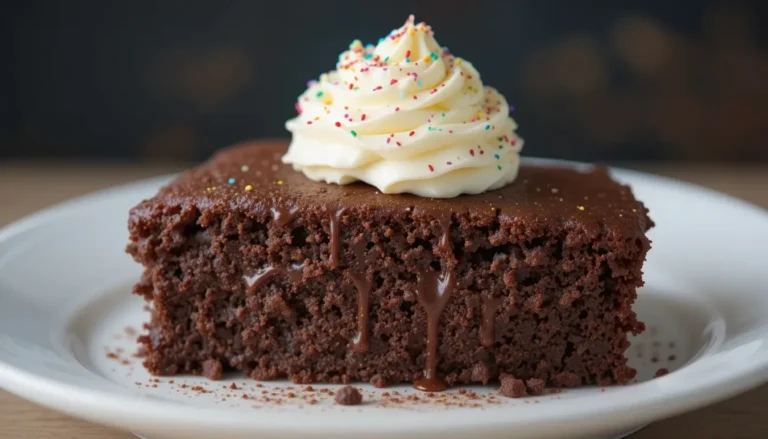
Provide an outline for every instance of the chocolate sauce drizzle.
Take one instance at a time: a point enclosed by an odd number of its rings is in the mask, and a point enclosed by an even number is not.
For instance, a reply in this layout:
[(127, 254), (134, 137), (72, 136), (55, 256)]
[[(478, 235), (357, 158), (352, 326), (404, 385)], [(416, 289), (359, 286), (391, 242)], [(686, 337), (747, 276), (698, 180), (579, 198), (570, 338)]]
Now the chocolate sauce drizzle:
[(335, 268), (338, 266), (339, 258), (339, 221), (345, 210), (344, 208), (340, 208), (330, 216), (329, 223), (330, 221), (330, 244), (329, 242), (330, 249), (329, 264), (331, 268)]
[(304, 265), (305, 264), (294, 264), (289, 268), (268, 266), (263, 268), (251, 276), (244, 276), (245, 281), (248, 289), (249, 294), (252, 294), (270, 278), (278, 274), (285, 275), (291, 283), (295, 283), (301, 281)]
[(502, 298), (484, 297), (483, 300), (483, 307), (481, 331), (480, 333), (481, 345), (487, 348), (491, 347), (495, 340), (495, 317), (497, 309), (502, 303)]
[[(366, 247), (364, 243), (352, 243), (351, 247), (355, 255), (355, 259), (351, 264), (354, 270), (350, 275), (350, 279), (355, 287), (358, 295), (357, 326), (357, 333), (351, 343), (353, 351), (359, 353), (367, 352), (369, 348), (369, 298), (372, 282), (366, 274), (365, 259), (365, 253)], [(329, 264), (331, 268), (335, 268), (339, 265), (340, 233), (340, 219), (345, 212), (345, 208), (341, 208), (330, 215), (330, 251)]]
[(298, 206), (294, 206), (289, 208), (283, 207), (272, 207), (271, 210), (273, 217), (274, 222), (279, 226), (282, 227), (286, 226), (292, 222), (299, 210)]
[[(454, 291), (456, 284), (455, 264), (450, 236), (452, 217), (450, 212), (436, 212), (428, 212), (438, 222), (442, 233), (438, 246), (438, 254), (443, 260), (439, 271), (429, 268), (418, 271), (416, 291), (418, 303), (423, 307), (427, 316), (427, 331), (424, 376), (413, 384), (416, 389), (428, 392), (442, 391), (448, 387), (444, 380), (437, 376), (439, 337), (439, 320)], [(350, 278), (358, 293), (357, 332), (350, 346), (354, 352), (361, 353), (367, 352), (369, 348), (369, 329), (370, 295), (373, 283), (367, 271), (366, 262), (366, 243), (359, 242), (349, 244), (356, 258), (351, 264), (354, 269), (350, 274)], [(244, 277), (250, 295), (269, 279), (277, 274), (286, 276), (291, 283), (298, 283), (302, 277), (304, 264), (294, 264), (290, 268), (266, 266), (253, 275)], [(489, 348), (494, 342), (494, 324), (496, 312), (502, 302), (502, 298), (484, 298), (481, 330), (480, 337), (482, 346)], [(329, 267), (336, 268), (339, 264), (340, 240), (340, 220), (346, 209), (340, 208), (330, 214)], [(275, 207), (271, 209), (276, 225), (283, 227), (291, 223), (298, 211), (298, 207), (289, 208)]]
[[(291, 283), (296, 283), (301, 280), (305, 264), (294, 264), (289, 268), (268, 266), (264, 267), (251, 276), (245, 275), (244, 279), (246, 283), (248, 293), (253, 294), (259, 288), (269, 279), (278, 274), (286, 276)], [(281, 227), (290, 224), (299, 210), (297, 206), (290, 207), (272, 206), (271, 210), (275, 224)]]
[[(416, 389), (428, 392), (442, 391), (448, 387), (444, 380), (437, 376), (439, 337), (438, 331), (440, 317), (452, 294), (455, 287), (455, 269), (453, 265), (443, 262), (439, 274), (430, 268), (417, 272), (417, 300), (424, 309), (427, 315), (426, 361), (425, 360), (424, 377), (413, 383)], [(447, 212), (436, 212), (434, 216), (442, 230), (442, 236), (439, 245), (440, 250), (445, 253), (450, 253), (444, 257), (453, 257), (450, 236), (451, 214)]]
[(358, 353), (363, 353), (368, 351), (369, 347), (369, 295), (372, 283), (365, 275), (352, 274), (351, 279), (354, 284), (358, 294), (358, 308), (357, 333), (352, 341), (352, 350)]
[(357, 333), (352, 341), (352, 348), (354, 352), (361, 353), (367, 352), (369, 348), (369, 324), (370, 292), (373, 284), (367, 273), (366, 266), (366, 243), (362, 242), (352, 242), (350, 246), (355, 256), (355, 260), (353, 263), (354, 271), (350, 272), (350, 278), (356, 289), (358, 298), (357, 323)]

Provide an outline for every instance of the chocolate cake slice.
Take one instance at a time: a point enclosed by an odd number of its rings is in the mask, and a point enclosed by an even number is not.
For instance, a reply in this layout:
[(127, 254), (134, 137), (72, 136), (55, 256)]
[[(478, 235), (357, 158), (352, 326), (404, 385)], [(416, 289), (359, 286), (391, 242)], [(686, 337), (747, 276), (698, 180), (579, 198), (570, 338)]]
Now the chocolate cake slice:
[(641, 269), (650, 244), (644, 233), (653, 225), (643, 205), (634, 198), (629, 188), (613, 181), (604, 169), (582, 172), (566, 168), (522, 165), (517, 180), (499, 190), (449, 199), (432, 199), (406, 195), (384, 195), (362, 182), (343, 186), (314, 182), (279, 161), (286, 149), (283, 141), (251, 142), (222, 151), (205, 164), (188, 172), (130, 211), (128, 252), (146, 269), (134, 291), (152, 304), (148, 333), (140, 338), (146, 353), (145, 365), (153, 375), (204, 374), (217, 379), (222, 370), (237, 369), (258, 380), (287, 378), (297, 383), (369, 381), (377, 386), (408, 382), (428, 391), (459, 383), (487, 383), (503, 374), (551, 386), (627, 383), (636, 373), (626, 363), (627, 335), (644, 329), (632, 310), (637, 288), (642, 285)]

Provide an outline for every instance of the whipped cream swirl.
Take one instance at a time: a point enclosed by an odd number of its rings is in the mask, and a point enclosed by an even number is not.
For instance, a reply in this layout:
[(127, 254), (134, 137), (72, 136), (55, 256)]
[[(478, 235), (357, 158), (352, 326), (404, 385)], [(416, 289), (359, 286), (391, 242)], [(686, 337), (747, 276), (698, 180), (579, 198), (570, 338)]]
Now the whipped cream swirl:
[(312, 180), (345, 185), (360, 180), (377, 187), (382, 193), (410, 193), (424, 197), (449, 198), (464, 194), (474, 194), (502, 187), (517, 177), (522, 140), (515, 133), (517, 125), (509, 115), (510, 109), (504, 97), (493, 88), (484, 86), (478, 73), (470, 63), (451, 54), (437, 43), (430, 27), (423, 23), (415, 24), (411, 15), (405, 25), (379, 40), (378, 45), (364, 45), (358, 40), (353, 41), (349, 50), (341, 54), (336, 69), (311, 82), (296, 104), (298, 116), (285, 124), (292, 135), (292, 142), (283, 160)]

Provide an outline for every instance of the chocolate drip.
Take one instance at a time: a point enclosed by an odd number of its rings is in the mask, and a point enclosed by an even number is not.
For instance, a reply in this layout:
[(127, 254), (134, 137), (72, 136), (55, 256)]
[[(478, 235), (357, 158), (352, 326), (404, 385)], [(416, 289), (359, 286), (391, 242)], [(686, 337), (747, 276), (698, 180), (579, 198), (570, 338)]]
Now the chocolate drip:
[(434, 212), (433, 214), (441, 227), (442, 231), (442, 235), (439, 242), (439, 247), (442, 251), (447, 252), (452, 252), (452, 244), (450, 240), (450, 230), (452, 219), (451, 212)]
[(277, 225), (283, 227), (291, 223), (299, 209), (296, 205), (291, 207), (272, 207), (271, 211), (273, 215), (274, 221)]
[(438, 351), (439, 342), (438, 329), (440, 316), (452, 294), (455, 285), (454, 270), (442, 270), (440, 274), (430, 269), (418, 273), (417, 294), (417, 300), (425, 310), (427, 317), (426, 361), (423, 379), (417, 381), (413, 384), (417, 389), (430, 392), (443, 390), (448, 386), (437, 375)]
[(372, 282), (366, 272), (366, 243), (362, 242), (354, 242), (349, 245), (354, 254), (355, 258), (353, 265), (355, 272), (351, 273), (350, 277), (357, 291), (358, 299), (357, 333), (352, 342), (352, 350), (358, 353), (363, 353), (368, 351), (369, 347), (369, 321), (370, 293), (372, 286)]
[(249, 293), (252, 294), (270, 278), (278, 274), (285, 275), (291, 283), (295, 283), (301, 280), (303, 272), (304, 264), (294, 264), (289, 268), (268, 266), (260, 270), (252, 276), (244, 276)]
[(494, 342), (495, 336), (495, 316), (498, 308), (502, 302), (502, 298), (487, 297), (483, 297), (483, 309), (481, 331), (480, 335), (481, 345), (487, 348), (491, 346)]
[[(452, 294), (455, 287), (455, 269), (453, 264), (442, 263), (440, 274), (429, 268), (417, 273), (417, 300), (424, 309), (427, 315), (426, 361), (425, 362), (424, 377), (414, 382), (414, 387), (419, 390), (430, 392), (442, 391), (447, 388), (446, 382), (437, 376), (439, 337), (438, 331), (440, 317)], [(452, 247), (450, 239), (451, 213), (447, 212), (441, 212), (434, 215), (441, 227), (442, 233), (439, 246), (442, 251), (452, 254)]]
[(339, 258), (339, 221), (345, 210), (344, 208), (339, 209), (330, 216), (330, 244), (329, 242), (330, 249), (329, 264), (332, 268), (336, 268), (338, 266)]
[(365, 274), (352, 274), (351, 279), (354, 284), (358, 294), (358, 305), (357, 328), (357, 333), (352, 342), (352, 350), (359, 353), (367, 352), (369, 348), (369, 295), (372, 285), (372, 283)]

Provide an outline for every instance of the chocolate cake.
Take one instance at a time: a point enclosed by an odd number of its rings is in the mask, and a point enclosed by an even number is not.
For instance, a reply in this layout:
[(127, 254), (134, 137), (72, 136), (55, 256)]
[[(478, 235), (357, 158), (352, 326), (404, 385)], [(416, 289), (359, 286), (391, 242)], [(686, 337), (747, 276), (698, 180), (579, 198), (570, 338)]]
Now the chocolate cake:
[(279, 161), (287, 147), (283, 141), (250, 142), (219, 152), (208, 162), (187, 172), (133, 209), (129, 218), (130, 242), (127, 250), (146, 270), (134, 290), (152, 305), (148, 333), (139, 338), (146, 353), (144, 364), (153, 375), (206, 374), (215, 379), (232, 368), (260, 380), (287, 378), (297, 383), (369, 381), (378, 386), (409, 382), (429, 391), (460, 383), (486, 383), (506, 374), (523, 381), (560, 387), (628, 382), (636, 374), (626, 363), (627, 335), (644, 329), (631, 308), (642, 282), (641, 268), (650, 244), (644, 233), (653, 225), (643, 205), (634, 198), (629, 188), (613, 181), (606, 170), (598, 168), (583, 172), (567, 168), (522, 165), (515, 181), (497, 190), (449, 199), (431, 199), (405, 194), (387, 195), (362, 182), (341, 186), (312, 181)]

